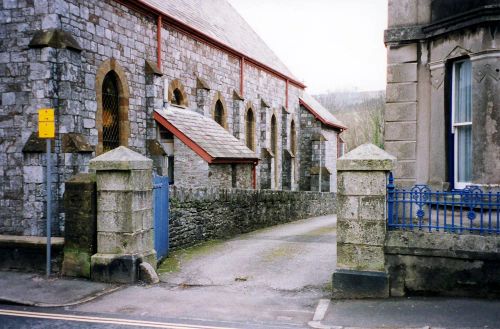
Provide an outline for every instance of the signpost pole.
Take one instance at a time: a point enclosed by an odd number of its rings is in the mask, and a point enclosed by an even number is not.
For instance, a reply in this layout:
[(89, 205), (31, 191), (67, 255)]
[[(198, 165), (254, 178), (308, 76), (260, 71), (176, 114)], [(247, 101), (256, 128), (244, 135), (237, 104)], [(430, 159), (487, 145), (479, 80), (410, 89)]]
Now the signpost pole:
[(55, 137), (55, 131), (54, 108), (44, 108), (38, 110), (39, 117), (38, 118), (38, 126), (39, 138), (46, 139), (46, 207), (47, 205), (46, 214), (46, 233), (47, 237), (46, 246), (46, 277), (49, 278), (51, 273), (51, 233), (52, 211), (51, 179), (52, 178), (51, 157), (51, 139)]
[(46, 277), (49, 278), (51, 271), (51, 220), (52, 216), (51, 212), (52, 208), (51, 201), (51, 145), (51, 139), (47, 137), (46, 141), (47, 169), (46, 190), (47, 189), (46, 193), (47, 197), (47, 212), (46, 229), (47, 233), (46, 256)]

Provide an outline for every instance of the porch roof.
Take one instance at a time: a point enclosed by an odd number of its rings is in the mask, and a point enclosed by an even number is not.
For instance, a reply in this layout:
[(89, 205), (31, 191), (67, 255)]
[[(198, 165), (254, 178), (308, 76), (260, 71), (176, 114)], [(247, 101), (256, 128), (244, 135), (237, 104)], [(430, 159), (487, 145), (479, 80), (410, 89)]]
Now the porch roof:
[(258, 163), (258, 156), (243, 143), (232, 135), (215, 121), (198, 113), (191, 110), (170, 105), (165, 109), (154, 110), (154, 119), (161, 125), (168, 130), (201, 157), (209, 163)]

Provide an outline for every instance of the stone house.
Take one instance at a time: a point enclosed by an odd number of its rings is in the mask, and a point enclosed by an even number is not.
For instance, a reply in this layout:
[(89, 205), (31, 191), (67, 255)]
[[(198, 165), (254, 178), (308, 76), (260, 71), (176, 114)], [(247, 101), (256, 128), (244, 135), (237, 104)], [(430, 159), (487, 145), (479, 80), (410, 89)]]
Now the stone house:
[[(415, 295), (478, 296), (496, 297), (499, 293), (499, 237), (500, 179), (500, 125), (499, 96), (500, 60), (499, 37), (500, 4), (498, 0), (388, 0), (388, 29), (384, 32), (387, 51), (387, 79), (385, 121), (385, 150), (398, 158), (385, 154), (377, 167), (360, 169), (364, 164), (377, 165), (377, 152), (372, 151), (368, 157), (356, 149), (339, 163), (339, 231), (340, 243), (337, 262), (338, 274), (334, 287), (340, 287), (339, 298), (380, 297)], [(363, 202), (353, 202), (352, 198), (363, 197), (371, 193), (370, 200), (379, 200), (379, 204), (368, 211)], [(379, 176), (376, 184), (367, 184), (364, 191), (359, 189), (360, 175)], [(357, 221), (356, 225), (341, 225), (346, 221)], [(394, 173), (394, 182), (388, 172)]]
[(338, 135), (346, 128), (304, 92), (305, 87), (226, 1), (179, 0), (173, 1), (143, 0), (113, 0), (97, 1), (65, 0), (29, 1), (5, 0), (0, 5), (0, 90), (1, 96), (0, 141), (0, 234), (45, 235), (45, 144), (37, 135), (38, 108), (55, 108), (56, 136), (53, 146), (53, 191), (54, 234), (59, 236), (64, 229), (64, 211), (60, 201), (64, 192), (64, 182), (73, 175), (89, 170), (89, 160), (119, 146), (125, 146), (153, 159), (157, 173), (170, 176), (173, 184), (185, 187), (253, 188), (295, 190), (318, 190), (320, 180), (323, 191), (334, 190), (335, 169)]
[(410, 187), (416, 183), (429, 185), (440, 190), (464, 188), (468, 184), (498, 186), (500, 182), (500, 96), (499, 89), (500, 67), (500, 36), (499, 31), (500, 5), (497, 0), (479, 0), (475, 1), (461, 0), (389, 0), (389, 26), (385, 33), (385, 42), (388, 50), (387, 91), (385, 122), (385, 147), (388, 152), (397, 156), (398, 160), (395, 175), (397, 184)]

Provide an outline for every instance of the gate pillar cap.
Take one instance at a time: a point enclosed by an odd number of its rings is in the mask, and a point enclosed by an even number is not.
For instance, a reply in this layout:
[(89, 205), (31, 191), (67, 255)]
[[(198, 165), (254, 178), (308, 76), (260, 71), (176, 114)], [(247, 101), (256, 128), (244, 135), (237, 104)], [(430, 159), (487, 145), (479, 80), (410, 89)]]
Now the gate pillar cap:
[(338, 159), (337, 162), (337, 171), (390, 171), (394, 168), (397, 158), (376, 146), (370, 143), (366, 143), (361, 145)]
[(152, 160), (124, 146), (119, 146), (119, 147), (105, 153), (89, 161), (89, 168), (97, 171), (104, 170), (145, 170), (152, 169), (153, 164)]

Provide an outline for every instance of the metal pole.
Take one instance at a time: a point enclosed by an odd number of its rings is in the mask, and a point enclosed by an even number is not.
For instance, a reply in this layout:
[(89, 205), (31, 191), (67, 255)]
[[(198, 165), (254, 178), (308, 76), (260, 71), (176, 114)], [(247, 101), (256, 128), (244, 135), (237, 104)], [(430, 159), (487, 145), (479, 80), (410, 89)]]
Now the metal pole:
[(52, 205), (51, 204), (51, 139), (47, 137), (46, 141), (47, 165), (47, 182), (46, 186), (47, 192), (46, 190), (47, 200), (47, 221), (46, 228), (47, 234), (46, 257), (46, 277), (49, 278), (51, 271), (51, 216), (52, 218), (51, 209)]

